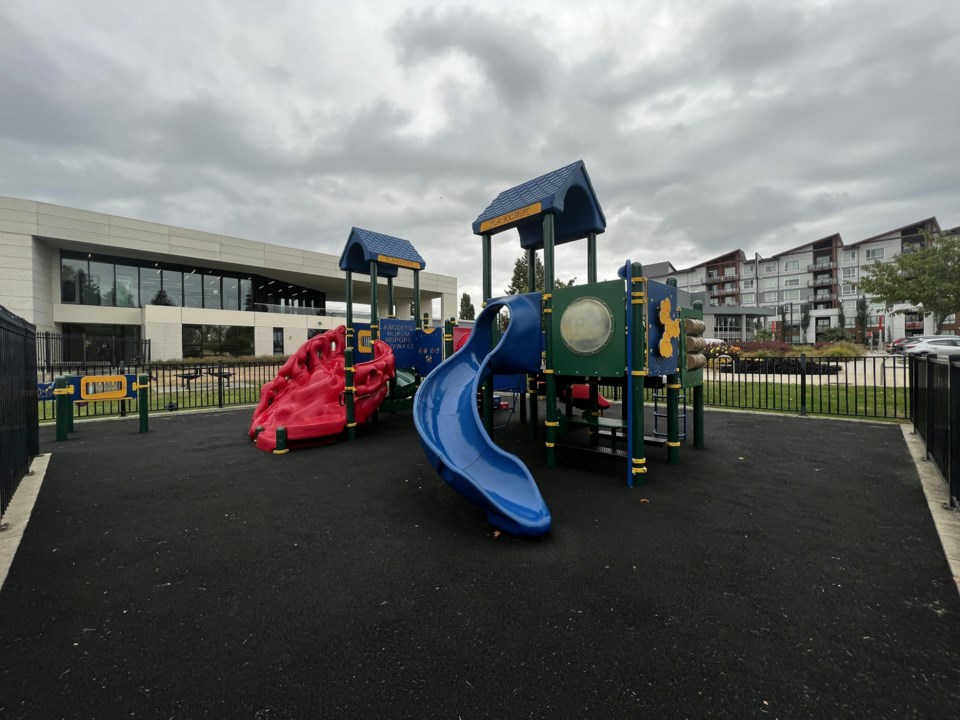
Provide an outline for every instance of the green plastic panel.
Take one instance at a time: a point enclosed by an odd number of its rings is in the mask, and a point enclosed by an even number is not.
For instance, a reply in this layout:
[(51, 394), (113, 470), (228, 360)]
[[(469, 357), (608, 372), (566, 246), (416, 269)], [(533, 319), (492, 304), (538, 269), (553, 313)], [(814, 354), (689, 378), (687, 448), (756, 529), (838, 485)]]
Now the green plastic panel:
[(621, 279), (585, 285), (556, 289), (553, 294), (553, 356), (555, 373), (562, 375), (620, 377), (624, 375), (626, 364), (625, 286)]

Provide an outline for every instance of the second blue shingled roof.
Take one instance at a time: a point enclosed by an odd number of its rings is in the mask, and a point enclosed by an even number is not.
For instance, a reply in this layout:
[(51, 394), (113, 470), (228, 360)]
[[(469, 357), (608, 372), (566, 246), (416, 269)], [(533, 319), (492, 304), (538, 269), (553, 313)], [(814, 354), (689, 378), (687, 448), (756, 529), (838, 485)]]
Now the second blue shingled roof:
[[(397, 277), (399, 267), (407, 267), (412, 270), (424, 270), (426, 263), (410, 241), (364, 229), (353, 227), (339, 261), (339, 269), (359, 273), (370, 273), (370, 261), (377, 261), (377, 272), (379, 277)], [(396, 260), (401, 262), (390, 262)]]
[[(520, 231), (522, 247), (542, 248), (540, 217), (547, 212), (555, 215), (555, 240), (557, 244), (586, 237), (590, 232), (603, 233), (606, 226), (605, 218), (582, 159), (571, 164), (501, 192), (475, 220), (472, 227), (475, 234), (481, 234), (488, 231), (497, 232), (515, 227)], [(522, 215), (523, 211), (535, 207), (538, 202), (541, 209), (529, 215)], [(513, 213), (522, 213), (515, 220), (508, 217)], [(490, 227), (491, 221), (502, 220)]]

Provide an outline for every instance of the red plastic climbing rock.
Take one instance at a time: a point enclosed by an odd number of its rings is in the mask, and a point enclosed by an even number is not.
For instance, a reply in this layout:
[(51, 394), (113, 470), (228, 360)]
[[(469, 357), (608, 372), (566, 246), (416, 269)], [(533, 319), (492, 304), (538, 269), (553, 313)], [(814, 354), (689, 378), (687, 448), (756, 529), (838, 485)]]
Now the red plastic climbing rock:
[[(260, 450), (269, 451), (276, 449), (276, 428), (286, 428), (288, 446), (294, 446), (338, 434), (346, 427), (344, 352), (346, 344), (346, 327), (341, 326), (308, 340), (282, 366), (276, 378), (263, 386), (260, 401), (254, 412), (249, 434)], [(389, 380), (395, 376), (395, 360), (391, 347), (378, 339), (373, 344), (373, 360), (356, 364), (354, 380), (355, 393), (355, 419), (358, 424), (366, 422), (387, 396)]]

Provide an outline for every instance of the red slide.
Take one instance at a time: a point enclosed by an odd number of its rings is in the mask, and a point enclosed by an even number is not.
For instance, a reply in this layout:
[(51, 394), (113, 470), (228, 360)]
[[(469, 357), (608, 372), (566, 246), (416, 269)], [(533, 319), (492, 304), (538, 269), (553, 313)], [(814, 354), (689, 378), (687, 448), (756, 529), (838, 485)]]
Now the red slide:
[[(249, 434), (260, 450), (269, 451), (276, 449), (276, 428), (285, 427), (290, 447), (338, 434), (346, 427), (346, 408), (343, 401), (345, 385), (344, 350), (346, 343), (346, 327), (341, 326), (308, 340), (282, 366), (276, 378), (263, 386), (260, 401), (254, 412)], [(388, 394), (388, 381), (395, 376), (395, 358), (389, 345), (378, 340), (373, 342), (373, 359), (356, 365), (354, 383), (356, 388), (355, 419), (358, 424), (367, 421)]]

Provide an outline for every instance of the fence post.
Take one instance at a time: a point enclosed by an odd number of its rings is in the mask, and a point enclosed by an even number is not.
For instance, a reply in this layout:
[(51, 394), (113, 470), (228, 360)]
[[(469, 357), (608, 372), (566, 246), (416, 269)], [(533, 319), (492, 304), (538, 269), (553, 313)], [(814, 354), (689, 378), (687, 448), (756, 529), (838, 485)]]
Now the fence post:
[(807, 416), (807, 402), (806, 398), (807, 392), (807, 357), (805, 353), (801, 353), (800, 358), (800, 369), (801, 373), (800, 386), (800, 416)]
[(925, 454), (925, 458), (929, 460), (930, 456), (929, 448), (931, 435), (930, 435), (933, 424), (933, 417), (934, 404), (931, 399), (934, 382), (934, 364), (929, 356), (924, 356), (923, 360), (925, 364), (925, 377), (926, 383), (924, 391), (926, 393), (925, 400), (924, 436)]
[(223, 391), (224, 387), (223, 368), (223, 360), (218, 360), (218, 370), (217, 374), (218, 378), (218, 408), (224, 408)]
[(54, 381), (54, 391), (56, 422), (56, 441), (60, 442), (68, 440), (68, 417), (71, 409), (71, 405), (69, 396), (71, 391), (67, 386), (66, 376), (58, 376)]
[(149, 431), (149, 421), (148, 417), (149, 413), (150, 391), (150, 378), (149, 374), (139, 374), (137, 386), (138, 398), (139, 422), (139, 433), (145, 433)]
[(951, 509), (960, 510), (960, 354), (948, 356), (949, 409), (948, 414), (948, 427), (949, 469), (948, 473), (949, 493), (949, 505)]

